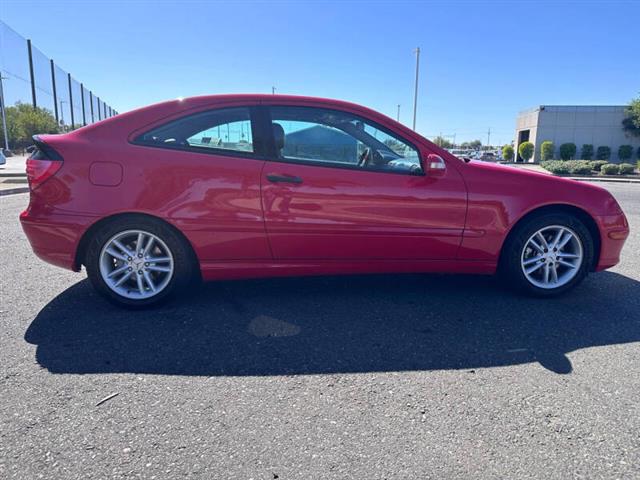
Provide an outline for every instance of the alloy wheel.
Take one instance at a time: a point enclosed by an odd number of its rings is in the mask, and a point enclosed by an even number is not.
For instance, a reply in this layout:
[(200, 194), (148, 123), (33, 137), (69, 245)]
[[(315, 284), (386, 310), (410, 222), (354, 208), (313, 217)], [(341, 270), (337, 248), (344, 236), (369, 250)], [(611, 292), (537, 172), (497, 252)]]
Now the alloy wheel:
[(100, 273), (103, 280), (110, 289), (119, 295), (128, 299), (137, 300), (149, 298), (158, 294), (166, 288), (174, 274), (174, 259), (172, 253), (166, 244), (157, 236), (144, 230), (128, 230), (116, 234), (104, 244), (100, 254)]
[(521, 256), (521, 268), (526, 278), (532, 285), (544, 289), (554, 289), (567, 284), (579, 273), (584, 257), (582, 242), (576, 233), (568, 227), (560, 225), (553, 225), (544, 227), (535, 232), (525, 243)]

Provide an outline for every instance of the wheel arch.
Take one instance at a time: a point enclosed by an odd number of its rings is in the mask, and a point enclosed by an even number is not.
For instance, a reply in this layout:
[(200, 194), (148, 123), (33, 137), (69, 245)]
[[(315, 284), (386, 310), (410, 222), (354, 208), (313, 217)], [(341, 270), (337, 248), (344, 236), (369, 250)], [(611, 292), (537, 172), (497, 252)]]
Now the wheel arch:
[(74, 266), (78, 271), (81, 266), (85, 264), (86, 251), (91, 239), (96, 232), (105, 225), (120, 218), (135, 217), (144, 217), (161, 223), (168, 227), (182, 239), (188, 247), (192, 260), (197, 268), (198, 275), (200, 272), (200, 265), (198, 257), (192, 244), (182, 231), (177, 228), (176, 226), (162, 218), (154, 215), (138, 212), (121, 212), (100, 219), (91, 225), (83, 234), (77, 246), (74, 261)]
[(588, 212), (581, 208), (567, 204), (551, 204), (538, 207), (522, 215), (511, 227), (505, 238), (501, 247), (498, 266), (502, 265), (505, 249), (508, 246), (511, 239), (520, 226), (531, 219), (545, 214), (554, 213), (563, 213), (571, 215), (575, 217), (583, 223), (591, 235), (594, 247), (593, 263), (589, 268), (592, 272), (598, 264), (601, 250), (601, 243), (600, 232), (596, 222)]

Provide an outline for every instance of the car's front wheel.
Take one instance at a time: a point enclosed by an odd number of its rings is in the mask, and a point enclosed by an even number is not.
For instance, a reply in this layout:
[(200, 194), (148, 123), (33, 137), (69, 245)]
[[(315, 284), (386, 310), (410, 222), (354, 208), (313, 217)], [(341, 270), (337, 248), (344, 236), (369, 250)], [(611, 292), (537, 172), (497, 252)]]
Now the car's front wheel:
[(194, 263), (188, 246), (182, 238), (168, 226), (157, 220), (142, 216), (130, 216), (109, 222), (98, 229), (91, 240), (87, 250), (85, 264), (89, 278), (96, 290), (109, 300), (119, 305), (129, 307), (144, 307), (159, 303), (183, 289), (194, 276)]
[(589, 231), (580, 220), (568, 214), (552, 213), (534, 217), (518, 226), (505, 245), (501, 265), (509, 284), (526, 293), (541, 296), (551, 296), (563, 293), (579, 284), (587, 275), (593, 261), (594, 245)]

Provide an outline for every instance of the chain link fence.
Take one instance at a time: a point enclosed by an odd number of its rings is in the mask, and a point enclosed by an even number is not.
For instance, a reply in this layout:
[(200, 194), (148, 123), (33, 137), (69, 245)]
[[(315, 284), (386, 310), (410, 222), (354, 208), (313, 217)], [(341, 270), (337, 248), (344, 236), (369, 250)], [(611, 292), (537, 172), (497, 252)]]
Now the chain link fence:
[(12, 125), (13, 117), (10, 113), (12, 108), (17, 110), (27, 105), (46, 116), (50, 115), (59, 132), (66, 132), (113, 116), (118, 113), (86, 87), (57, 65), (33, 44), (0, 20), (0, 112), (2, 116), (1, 147), (7, 149), (18, 141), (15, 125)]

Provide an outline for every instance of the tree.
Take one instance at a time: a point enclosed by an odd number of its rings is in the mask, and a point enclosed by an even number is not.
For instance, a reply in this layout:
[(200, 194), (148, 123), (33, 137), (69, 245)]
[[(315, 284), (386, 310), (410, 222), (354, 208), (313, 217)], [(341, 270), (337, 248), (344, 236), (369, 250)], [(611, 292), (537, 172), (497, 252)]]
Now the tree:
[(618, 151), (618, 156), (621, 161), (632, 159), (631, 158), (633, 154), (633, 147), (630, 145), (621, 145)]
[(502, 149), (502, 155), (504, 159), (508, 161), (512, 161), (514, 157), (514, 149), (512, 145), (504, 145)]
[[(49, 110), (37, 107), (35, 108), (28, 104), (19, 102), (14, 105), (6, 108), (6, 118), (9, 141), (10, 148), (23, 148), (33, 143), (32, 138), (33, 135), (45, 133), (59, 133), (59, 128), (55, 119)], [(4, 135), (2, 129), (0, 129), (0, 140), (4, 145)]]
[(546, 161), (552, 159), (554, 154), (554, 150), (555, 148), (553, 142), (549, 141), (544, 141), (541, 145), (541, 161)]
[(611, 151), (610, 147), (606, 146), (599, 146), (596, 153), (596, 158), (599, 160), (609, 160), (609, 159), (611, 155)]
[(433, 139), (433, 143), (434, 143), (439, 146), (439, 147), (448, 149), (454, 147), (454, 144), (450, 141), (440, 136), (438, 136)]
[(583, 144), (581, 152), (581, 159), (586, 160), (591, 160), (593, 156), (593, 145), (591, 144)]
[(560, 156), (562, 160), (569, 160), (574, 158), (576, 154), (576, 149), (577, 151), (576, 145), (573, 143), (565, 143), (560, 146)]
[(640, 97), (632, 100), (625, 110), (625, 117), (622, 122), (624, 131), (633, 136), (640, 136)]
[(519, 155), (523, 158), (525, 162), (528, 162), (533, 156), (534, 152), (534, 148), (535, 148), (533, 143), (527, 141), (519, 145), (518, 150)]

